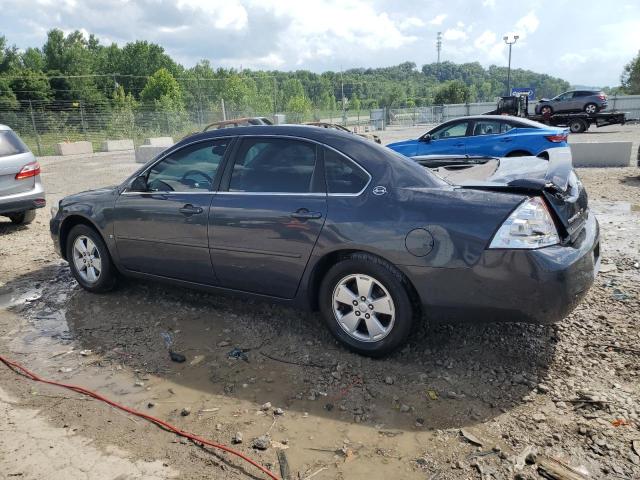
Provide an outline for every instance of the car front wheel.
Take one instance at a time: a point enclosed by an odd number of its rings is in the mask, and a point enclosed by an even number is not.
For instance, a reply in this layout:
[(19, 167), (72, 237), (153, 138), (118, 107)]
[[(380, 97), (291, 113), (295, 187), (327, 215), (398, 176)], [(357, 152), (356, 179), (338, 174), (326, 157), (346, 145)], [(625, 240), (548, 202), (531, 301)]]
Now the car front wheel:
[(117, 274), (106, 246), (100, 235), (93, 229), (85, 225), (76, 225), (69, 233), (66, 246), (66, 257), (69, 263), (71, 271), (74, 277), (85, 290), (95, 293), (100, 293), (112, 290), (116, 286)]
[(541, 106), (540, 113), (543, 115), (552, 115), (553, 113), (553, 109), (549, 106), (546, 105), (542, 107)]
[(338, 263), (329, 270), (323, 279), (320, 290), (320, 309), (330, 331), (343, 344), (355, 352), (372, 357), (378, 357), (388, 354), (405, 343), (412, 329), (414, 321), (414, 312), (404, 277), (393, 266), (373, 255), (357, 253)]
[(12, 223), (18, 225), (31, 223), (35, 218), (36, 214), (36, 210), (28, 210), (8, 215)]

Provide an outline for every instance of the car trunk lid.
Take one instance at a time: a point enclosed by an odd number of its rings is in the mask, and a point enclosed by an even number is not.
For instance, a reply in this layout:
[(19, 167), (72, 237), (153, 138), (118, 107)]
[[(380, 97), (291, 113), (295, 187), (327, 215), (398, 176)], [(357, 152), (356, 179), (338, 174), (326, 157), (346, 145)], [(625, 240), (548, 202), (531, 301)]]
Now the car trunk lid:
[(536, 157), (516, 157), (496, 159), (492, 158), (482, 162), (478, 158), (475, 165), (450, 165), (433, 170), (438, 174), (450, 182), (464, 188), (492, 190), (543, 196), (554, 213), (565, 237), (575, 238), (582, 229), (586, 220), (588, 209), (588, 197), (584, 187), (573, 170), (570, 150), (566, 148), (549, 149), (549, 160)]

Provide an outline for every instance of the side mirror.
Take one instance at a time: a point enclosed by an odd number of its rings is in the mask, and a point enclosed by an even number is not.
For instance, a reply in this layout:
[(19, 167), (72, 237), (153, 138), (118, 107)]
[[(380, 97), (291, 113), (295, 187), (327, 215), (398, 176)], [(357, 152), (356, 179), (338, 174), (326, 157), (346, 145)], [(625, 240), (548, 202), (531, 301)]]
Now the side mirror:
[(420, 141), (427, 143), (431, 142), (431, 136), (430, 134), (426, 134), (420, 138)]
[(148, 187), (147, 182), (145, 176), (137, 176), (130, 185), (129, 189), (130, 191), (139, 192), (144, 192), (148, 191)]

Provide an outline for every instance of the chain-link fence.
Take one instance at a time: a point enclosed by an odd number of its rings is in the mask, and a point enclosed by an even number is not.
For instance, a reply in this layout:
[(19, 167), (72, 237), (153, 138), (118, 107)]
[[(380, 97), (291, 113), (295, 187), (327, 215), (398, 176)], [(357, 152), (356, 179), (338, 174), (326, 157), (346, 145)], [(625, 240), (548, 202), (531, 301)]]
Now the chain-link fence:
[[(94, 151), (99, 151), (104, 140), (132, 139), (136, 146), (142, 144), (145, 138), (157, 136), (170, 136), (176, 141), (189, 134), (200, 131), (209, 124), (226, 119), (257, 116), (262, 116), (274, 119), (273, 112), (241, 111), (223, 111), (222, 101), (219, 108), (173, 109), (159, 110), (156, 104), (147, 105), (138, 103), (134, 106), (111, 101), (89, 104), (82, 101), (23, 101), (9, 108), (0, 106), (0, 123), (8, 125), (17, 131), (30, 148), (39, 155), (54, 155), (56, 143), (84, 140), (92, 142)], [(495, 102), (456, 104), (423, 107), (350, 111), (328, 111), (312, 110), (304, 112), (278, 112), (278, 118), (286, 123), (301, 123), (313, 121), (335, 123), (363, 131), (369, 129), (381, 129), (387, 126), (402, 127), (437, 124), (457, 117), (482, 114), (495, 109)], [(617, 110), (627, 112), (627, 119), (640, 119), (640, 95), (632, 96), (610, 96), (608, 111)], [(530, 103), (530, 113), (534, 112), (535, 104)]]
[[(92, 143), (94, 151), (99, 151), (104, 140), (132, 139), (136, 146), (142, 144), (145, 138), (159, 136), (170, 136), (176, 141), (189, 134), (201, 131), (209, 124), (227, 119), (259, 116), (274, 119), (273, 112), (235, 111), (223, 110), (222, 103), (218, 109), (206, 109), (198, 108), (194, 110), (176, 109), (158, 110), (156, 105), (138, 104), (134, 107), (113, 102), (87, 104), (81, 101), (22, 101), (14, 108), (0, 108), (0, 123), (8, 125), (16, 131), (30, 148), (39, 155), (54, 155), (56, 144), (62, 142), (87, 141)], [(305, 112), (284, 112), (278, 115), (279, 119), (287, 123), (299, 123), (319, 121), (363, 128), (370, 123), (368, 110), (354, 111), (328, 111), (313, 110)]]

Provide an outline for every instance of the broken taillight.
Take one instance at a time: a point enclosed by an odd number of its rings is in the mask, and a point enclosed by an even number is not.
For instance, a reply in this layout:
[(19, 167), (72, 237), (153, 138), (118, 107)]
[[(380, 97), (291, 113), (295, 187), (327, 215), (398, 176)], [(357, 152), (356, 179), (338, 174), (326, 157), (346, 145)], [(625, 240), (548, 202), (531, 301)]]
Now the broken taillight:
[(37, 161), (31, 162), (27, 164), (16, 174), (15, 179), (18, 180), (33, 177), (40, 174), (41, 171), (39, 163)]

